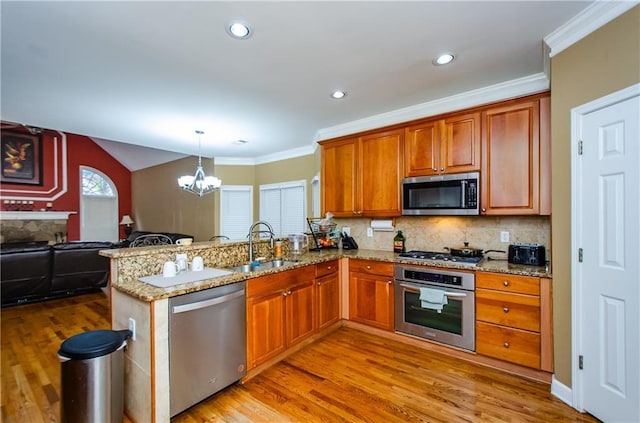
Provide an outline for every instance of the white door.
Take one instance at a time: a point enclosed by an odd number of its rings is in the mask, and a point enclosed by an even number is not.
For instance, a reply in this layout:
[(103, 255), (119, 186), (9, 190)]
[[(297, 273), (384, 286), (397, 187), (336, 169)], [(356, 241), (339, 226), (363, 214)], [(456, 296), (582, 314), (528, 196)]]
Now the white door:
[(640, 251), (638, 244), (640, 237), (640, 130), (640, 84), (574, 110), (576, 135), (582, 142), (582, 155), (577, 155), (574, 185), (576, 194), (574, 207), (576, 247), (582, 251), (581, 258), (576, 258), (574, 278), (577, 310), (575, 325), (580, 328), (576, 344), (578, 357), (575, 368), (578, 393), (578, 408), (588, 412), (606, 422), (640, 422), (640, 275)]

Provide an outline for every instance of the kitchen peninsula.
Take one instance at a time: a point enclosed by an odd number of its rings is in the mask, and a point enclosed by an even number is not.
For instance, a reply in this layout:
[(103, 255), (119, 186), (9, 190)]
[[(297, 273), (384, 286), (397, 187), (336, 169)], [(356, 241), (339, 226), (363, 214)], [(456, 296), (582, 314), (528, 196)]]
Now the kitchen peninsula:
[[(112, 328), (117, 329), (128, 328), (130, 317), (136, 321), (136, 341), (130, 341), (125, 354), (125, 408), (128, 415), (136, 421), (166, 422), (170, 420), (169, 400), (170, 396), (169, 367), (169, 299), (176, 296), (244, 281), (257, 283), (274, 274), (305, 269), (331, 262), (339, 263), (339, 271), (335, 274), (340, 288), (337, 296), (339, 315), (337, 321), (318, 330), (298, 345), (300, 347), (345, 324), (382, 335), (402, 338), (411, 343), (440, 350), (471, 360), (543, 380), (550, 377), (550, 295), (550, 275), (544, 267), (514, 266), (501, 261), (483, 261), (471, 270), (477, 273), (523, 277), (542, 281), (540, 303), (542, 354), (543, 368), (530, 369), (511, 363), (505, 363), (489, 356), (485, 357), (429, 342), (349, 321), (349, 262), (377, 262), (395, 264), (424, 265), (416, 261), (400, 259), (392, 252), (373, 250), (344, 250), (330, 249), (302, 254), (299, 261), (285, 266), (247, 273), (235, 272), (219, 277), (166, 288), (159, 288), (140, 281), (142, 277), (160, 274), (164, 262), (175, 258), (175, 253), (187, 253), (189, 262), (196, 255), (203, 256), (205, 267), (225, 269), (243, 262), (247, 256), (247, 242), (221, 244), (204, 242), (185, 246), (144, 247), (102, 251), (101, 254), (111, 258), (111, 278), (110, 295)], [(278, 360), (280, 356), (276, 357), (249, 369), (248, 378)], [(437, 267), (469, 271), (469, 267), (446, 263)], [(258, 244), (259, 254), (269, 256), (268, 242)], [(313, 270), (318, 283), (321, 279), (320, 271)], [(392, 296), (393, 290), (390, 283), (386, 292)]]

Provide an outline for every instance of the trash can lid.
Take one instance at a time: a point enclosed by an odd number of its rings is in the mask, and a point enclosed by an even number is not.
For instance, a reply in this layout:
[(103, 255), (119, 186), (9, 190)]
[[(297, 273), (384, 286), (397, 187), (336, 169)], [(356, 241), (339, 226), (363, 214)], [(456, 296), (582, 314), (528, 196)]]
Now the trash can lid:
[(89, 331), (75, 335), (67, 339), (62, 343), (58, 353), (61, 356), (73, 359), (88, 359), (98, 357), (109, 354), (119, 349), (123, 344), (131, 335), (131, 331), (127, 330), (121, 330), (117, 331), (109, 330), (96, 330)]

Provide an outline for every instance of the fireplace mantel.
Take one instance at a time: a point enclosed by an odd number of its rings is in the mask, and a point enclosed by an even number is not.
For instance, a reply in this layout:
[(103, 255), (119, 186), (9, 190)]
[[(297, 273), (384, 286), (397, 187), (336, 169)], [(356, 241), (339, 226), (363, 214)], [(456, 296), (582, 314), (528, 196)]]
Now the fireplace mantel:
[(2, 211), (0, 214), (0, 220), (68, 220), (69, 215), (78, 213), (74, 211)]

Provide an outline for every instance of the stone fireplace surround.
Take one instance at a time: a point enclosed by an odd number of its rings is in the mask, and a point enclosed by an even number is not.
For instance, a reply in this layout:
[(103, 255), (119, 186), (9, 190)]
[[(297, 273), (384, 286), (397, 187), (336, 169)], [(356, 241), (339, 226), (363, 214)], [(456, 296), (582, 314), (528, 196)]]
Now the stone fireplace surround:
[(74, 214), (77, 212), (55, 212), (49, 211), (41, 212), (19, 211), (12, 212), (3, 210), (0, 214), (0, 242), (4, 243), (9, 242), (46, 241), (51, 244), (67, 241), (67, 222), (69, 214)]

